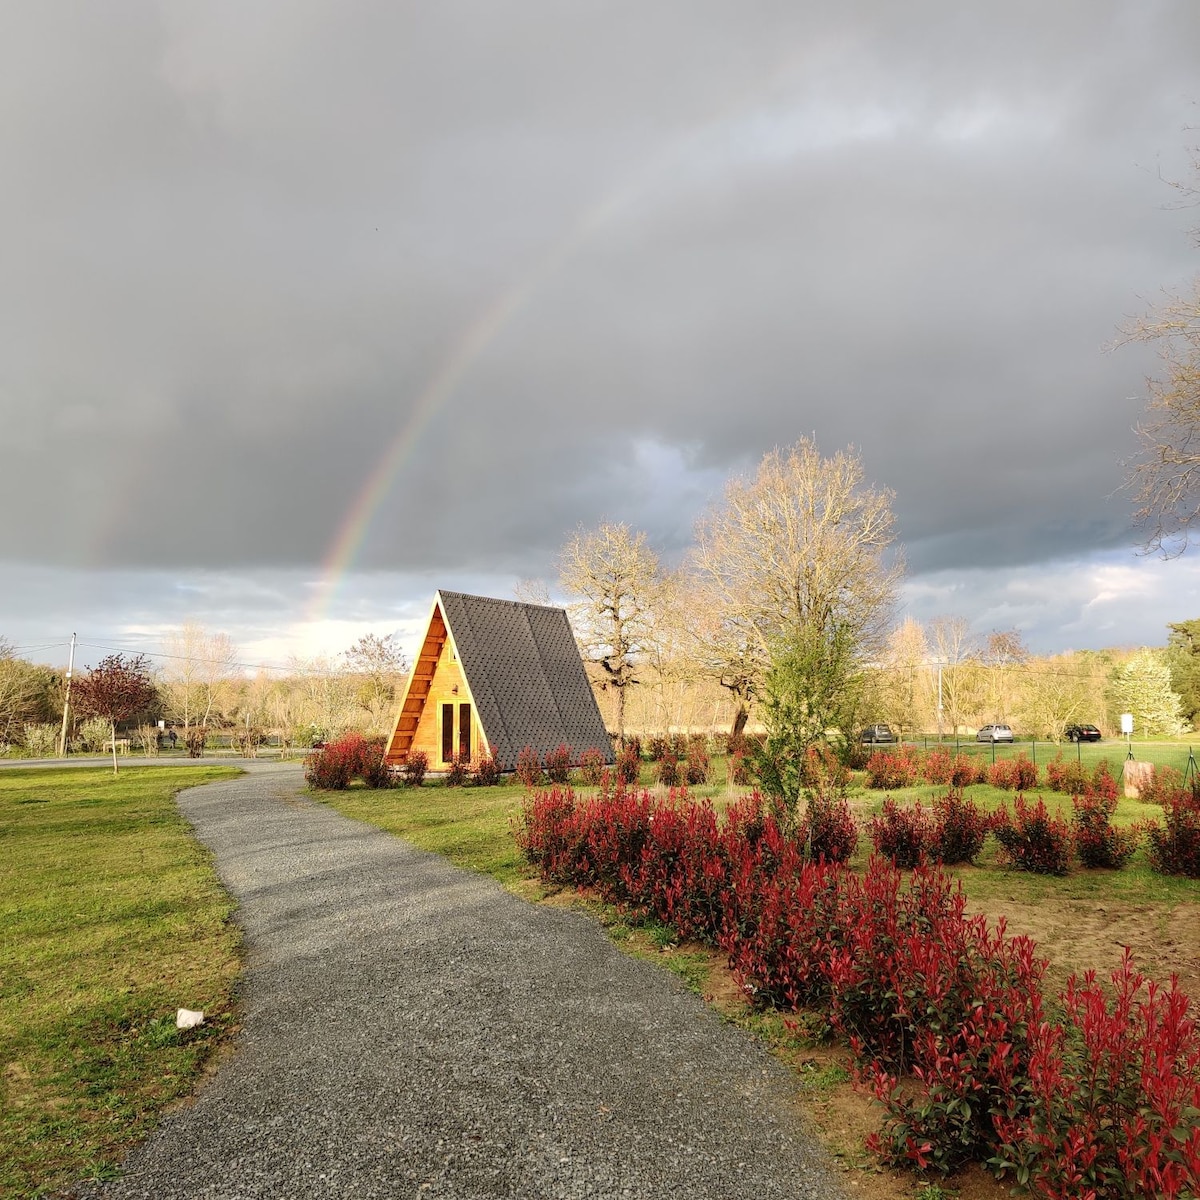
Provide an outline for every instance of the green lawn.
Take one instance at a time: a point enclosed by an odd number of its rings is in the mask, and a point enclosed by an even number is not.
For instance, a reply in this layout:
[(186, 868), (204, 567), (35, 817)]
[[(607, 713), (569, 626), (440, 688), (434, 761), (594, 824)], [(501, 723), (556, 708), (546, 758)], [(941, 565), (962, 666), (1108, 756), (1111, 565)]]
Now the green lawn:
[[(145, 1134), (162, 1106), (192, 1090), (201, 1061), (231, 1019), (232, 991), (240, 966), (240, 934), (230, 918), (233, 905), (213, 873), (210, 860), (177, 813), (172, 797), (182, 788), (238, 774), (227, 766), (191, 768), (142, 768), (115, 776), (106, 767), (68, 770), (12, 769), (0, 774), (0, 1197), (38, 1196), (84, 1177), (109, 1175), (124, 1148)], [(206, 1025), (186, 1033), (176, 1032), (174, 1018), (179, 1006), (206, 1011)]]

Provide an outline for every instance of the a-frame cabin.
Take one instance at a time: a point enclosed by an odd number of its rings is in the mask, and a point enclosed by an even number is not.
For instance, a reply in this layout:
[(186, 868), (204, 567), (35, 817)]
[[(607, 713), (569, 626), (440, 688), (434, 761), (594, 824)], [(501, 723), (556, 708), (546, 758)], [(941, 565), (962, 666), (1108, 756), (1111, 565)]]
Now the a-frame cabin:
[(541, 758), (561, 744), (571, 747), (575, 761), (587, 750), (599, 749), (606, 764), (614, 761), (613, 749), (566, 615), (563, 609), (439, 590), (435, 596), (422, 644), (407, 684), (386, 753), (387, 764), (399, 767), (413, 752), (424, 751), (431, 771), (445, 770), (456, 757), (478, 758), (490, 753), (505, 771), (514, 768), (519, 751), (528, 746)]

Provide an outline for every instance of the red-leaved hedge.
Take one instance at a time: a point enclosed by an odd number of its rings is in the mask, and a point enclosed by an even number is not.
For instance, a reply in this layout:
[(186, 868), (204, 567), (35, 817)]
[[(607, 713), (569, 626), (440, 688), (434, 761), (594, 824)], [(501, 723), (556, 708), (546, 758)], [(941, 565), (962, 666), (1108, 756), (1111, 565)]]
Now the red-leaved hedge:
[[(517, 844), (546, 880), (588, 888), (632, 913), (671, 924), (680, 936), (721, 946), (745, 994), (757, 1005), (793, 1009), (819, 1006), (860, 1057), (860, 1077), (885, 1107), (884, 1127), (871, 1143), (883, 1160), (949, 1173), (968, 1161), (982, 1161), (1046, 1198), (1154, 1197), (1169, 1200), (1194, 1195), (1200, 1180), (1200, 1034), (1176, 985), (1165, 991), (1137, 975), (1128, 959), (1115, 977), (1112, 1004), (1090, 975), (1067, 986), (1062, 1024), (1049, 1019), (1041, 992), (1045, 966), (1032, 942), (966, 913), (963, 890), (937, 867), (919, 866), (908, 876), (876, 856), (861, 875), (811, 854), (810, 829), (779, 818), (757, 793), (741, 799), (719, 820), (711, 805), (675, 792), (663, 803), (642, 790), (579, 799), (568, 787), (527, 796), (517, 829)], [(1018, 799), (1017, 829), (1027, 836), (1040, 821), (1058, 835), (1053, 818)]]

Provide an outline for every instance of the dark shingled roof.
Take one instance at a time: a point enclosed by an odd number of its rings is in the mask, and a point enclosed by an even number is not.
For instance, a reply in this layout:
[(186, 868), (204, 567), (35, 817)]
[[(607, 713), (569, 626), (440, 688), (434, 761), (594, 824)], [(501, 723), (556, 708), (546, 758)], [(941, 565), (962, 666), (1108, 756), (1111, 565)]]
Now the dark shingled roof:
[(614, 762), (613, 749), (566, 615), (562, 609), (439, 590), (440, 603), (483, 729), (493, 754), (505, 769), (511, 769), (523, 747), (529, 746), (541, 757), (563, 742), (571, 747), (576, 762), (585, 749), (599, 749), (606, 763)]

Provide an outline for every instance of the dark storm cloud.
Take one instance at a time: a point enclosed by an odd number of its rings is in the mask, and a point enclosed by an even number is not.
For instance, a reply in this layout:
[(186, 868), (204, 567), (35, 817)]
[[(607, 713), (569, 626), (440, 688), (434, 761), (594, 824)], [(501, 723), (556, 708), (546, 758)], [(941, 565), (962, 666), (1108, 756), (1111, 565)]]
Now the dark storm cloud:
[(1031, 563), (1129, 541), (1126, 501), (1114, 498), (1148, 360), (1135, 352), (1103, 353), (1122, 315), (1186, 272), (1185, 218), (1159, 208), (1169, 196), (1156, 173), (1181, 171), (1200, 34), (1200, 9), (1190, 3), (1017, 4), (986, 12), (947, 2), (894, 6), (681, 3), (647, 4), (37, 4), (13, 16), (0, 55), (0, 213), (6, 245), (0, 291), (0, 507), (0, 558), (92, 567), (313, 566), (327, 557), (382, 456), (423, 413), (430, 387), (450, 371), (455, 384), (402, 461), (361, 548), (360, 566), (541, 574), (572, 527), (610, 517), (646, 527), (669, 554), (681, 551), (696, 513), (729, 473), (808, 432), (827, 450), (857, 444), (871, 479), (895, 490), (901, 534), (916, 569)]

